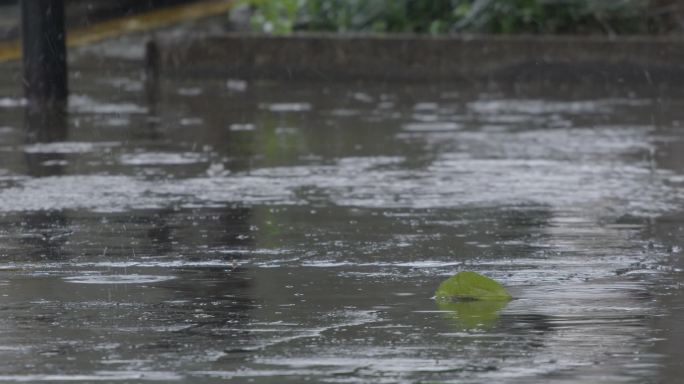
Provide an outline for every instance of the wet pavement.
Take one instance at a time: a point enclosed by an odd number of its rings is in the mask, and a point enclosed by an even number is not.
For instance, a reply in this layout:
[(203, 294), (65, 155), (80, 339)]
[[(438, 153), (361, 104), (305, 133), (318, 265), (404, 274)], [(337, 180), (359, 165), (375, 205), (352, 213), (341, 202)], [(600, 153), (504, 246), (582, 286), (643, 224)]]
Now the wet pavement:
[[(178, 79), (164, 78), (157, 84), (145, 84), (139, 67), (110, 61), (107, 68), (83, 67), (73, 71), (68, 115), (37, 122), (27, 118), (14, 77), (2, 77), (0, 101), (0, 381), (29, 382), (282, 382), (395, 383), (676, 382), (680, 376), (683, 304), (681, 246), (684, 198), (682, 94), (658, 89), (609, 89), (585, 86), (513, 88), (497, 85), (334, 83), (277, 83), (213, 77)], [(505, 306), (466, 302), (440, 307), (431, 297), (440, 281), (461, 270), (474, 270), (500, 280), (516, 298)], [(101, 47), (84, 49), (99, 55)]]

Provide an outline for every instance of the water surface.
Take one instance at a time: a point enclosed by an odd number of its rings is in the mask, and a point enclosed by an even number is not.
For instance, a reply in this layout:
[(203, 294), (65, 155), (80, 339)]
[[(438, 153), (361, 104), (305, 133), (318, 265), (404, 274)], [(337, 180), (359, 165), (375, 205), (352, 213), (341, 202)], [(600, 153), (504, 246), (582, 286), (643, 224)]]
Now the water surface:
[[(273, 83), (224, 78), (164, 79), (153, 87), (143, 83), (139, 69), (124, 66), (117, 70), (80, 70), (73, 80), (68, 117), (37, 124), (25, 117), (24, 103), (8, 79), (0, 108), (0, 381), (31, 382), (303, 382), (349, 383), (488, 382), (673, 382), (679, 378), (682, 303), (681, 244), (683, 195), (681, 97), (654, 90), (566, 89), (556, 92), (545, 87), (528, 90), (488, 86), (404, 84)], [(440, 307), (431, 297), (440, 281), (461, 270), (475, 270), (503, 282), (516, 298), (506, 305), (463, 303)], [(51, 137), (39, 134), (49, 125)]]

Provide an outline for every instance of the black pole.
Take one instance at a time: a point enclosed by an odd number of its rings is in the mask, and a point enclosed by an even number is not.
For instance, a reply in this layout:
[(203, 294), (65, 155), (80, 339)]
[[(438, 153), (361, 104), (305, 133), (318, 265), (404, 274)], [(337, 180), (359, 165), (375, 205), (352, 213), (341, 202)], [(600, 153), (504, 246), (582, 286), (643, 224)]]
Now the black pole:
[(21, 0), (23, 45), (23, 56), (25, 95), (30, 105), (65, 104), (67, 97), (67, 73), (64, 16), (64, 5), (63, 0)]

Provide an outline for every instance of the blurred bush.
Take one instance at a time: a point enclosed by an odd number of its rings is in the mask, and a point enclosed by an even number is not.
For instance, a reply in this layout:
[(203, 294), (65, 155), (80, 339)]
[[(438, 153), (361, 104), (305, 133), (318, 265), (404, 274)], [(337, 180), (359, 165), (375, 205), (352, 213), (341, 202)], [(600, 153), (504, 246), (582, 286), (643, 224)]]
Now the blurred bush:
[(462, 32), (475, 33), (582, 34), (630, 34), (665, 33), (681, 30), (681, 11), (684, 6), (675, 0), (239, 0), (238, 4), (251, 10), (251, 25), (254, 30), (278, 34), (285, 34), (297, 30), (351, 32), (395, 32), (440, 34)]

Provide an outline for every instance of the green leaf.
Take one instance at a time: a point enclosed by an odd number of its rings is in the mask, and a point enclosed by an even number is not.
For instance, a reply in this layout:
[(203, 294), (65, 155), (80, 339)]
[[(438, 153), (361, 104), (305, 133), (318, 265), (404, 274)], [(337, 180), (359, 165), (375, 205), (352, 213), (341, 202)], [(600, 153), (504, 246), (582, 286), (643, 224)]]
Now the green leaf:
[(497, 282), (489, 278), (474, 272), (463, 271), (442, 282), (435, 292), (435, 296), (438, 301), (461, 300), (476, 300), (507, 301), (512, 298), (505, 288)]

